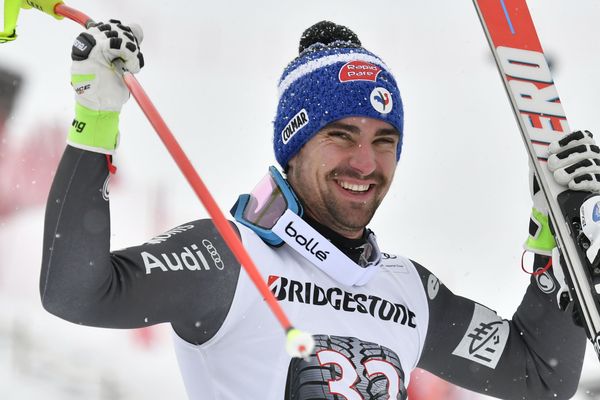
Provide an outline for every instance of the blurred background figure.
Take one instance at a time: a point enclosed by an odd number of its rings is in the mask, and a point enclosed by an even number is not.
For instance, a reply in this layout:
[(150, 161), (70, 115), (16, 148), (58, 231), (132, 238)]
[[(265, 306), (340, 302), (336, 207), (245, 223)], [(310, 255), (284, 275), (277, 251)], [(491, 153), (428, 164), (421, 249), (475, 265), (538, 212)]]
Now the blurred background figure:
[(64, 127), (56, 120), (52, 121), (36, 120), (23, 139), (16, 137), (15, 133), (10, 132), (10, 119), (14, 118), (11, 113), (15, 107), (24, 80), (23, 76), (14, 70), (0, 64), (0, 169), (2, 176), (0, 183), (0, 219), (9, 217), (16, 212), (23, 211), (31, 207), (42, 205), (45, 201), (47, 193), (58, 159), (62, 153), (61, 139), (64, 135)]

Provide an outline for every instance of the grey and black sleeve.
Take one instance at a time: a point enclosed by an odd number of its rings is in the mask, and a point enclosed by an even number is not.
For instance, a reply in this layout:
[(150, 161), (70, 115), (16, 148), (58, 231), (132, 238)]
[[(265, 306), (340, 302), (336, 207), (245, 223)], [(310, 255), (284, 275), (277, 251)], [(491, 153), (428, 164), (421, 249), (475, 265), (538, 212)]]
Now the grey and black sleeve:
[[(583, 362), (586, 342), (584, 330), (573, 322), (571, 310), (560, 311), (556, 304), (555, 293), (551, 293), (552, 284), (548, 281), (540, 286), (533, 276), (521, 303), (511, 320), (503, 320), (493, 311), (471, 300), (455, 295), (427, 270), (417, 264), (425, 289), (430, 286), (428, 297), (430, 314), (428, 331), (422, 355), (418, 366), (450, 382), (474, 391), (505, 399), (567, 399), (573, 396), (577, 388)], [(536, 268), (546, 263), (547, 258), (537, 257)], [(543, 278), (555, 280), (550, 273)]]
[(48, 198), (45, 218), (43, 259), (40, 280), (40, 292), (43, 305), (48, 311), (62, 318), (78, 324), (112, 328), (137, 328), (170, 321), (177, 334), (190, 343), (203, 343), (215, 334), (224, 320), (232, 301), (241, 267), (224, 243), (210, 220), (199, 220), (184, 224), (142, 245), (110, 252), (110, 226), (109, 203), (106, 193), (108, 170), (105, 155), (90, 152), (67, 146), (61, 161)]

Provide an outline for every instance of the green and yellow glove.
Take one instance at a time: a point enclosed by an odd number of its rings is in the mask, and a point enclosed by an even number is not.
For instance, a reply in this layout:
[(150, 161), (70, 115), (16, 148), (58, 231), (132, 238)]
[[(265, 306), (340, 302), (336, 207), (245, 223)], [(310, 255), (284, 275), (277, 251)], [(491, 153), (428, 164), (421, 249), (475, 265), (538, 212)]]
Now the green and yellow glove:
[(533, 203), (529, 226), (529, 235), (524, 245), (525, 250), (538, 254), (548, 256), (552, 256), (552, 249), (557, 246), (555, 240), (550, 228), (549, 216), (547, 203), (544, 197), (533, 171), (530, 171), (530, 190)]
[(124, 26), (117, 20), (110, 20), (108, 24), (99, 23), (79, 35), (72, 46), (71, 84), (75, 92), (76, 103), (75, 116), (68, 134), (67, 143), (74, 147), (105, 154), (113, 154), (118, 144), (119, 130), (119, 115), (122, 107), (129, 97), (129, 92), (122, 79), (115, 70), (112, 62), (117, 59), (123, 60), (125, 66), (131, 73), (137, 73), (144, 66), (144, 60), (139, 48), (143, 33), (139, 25)]

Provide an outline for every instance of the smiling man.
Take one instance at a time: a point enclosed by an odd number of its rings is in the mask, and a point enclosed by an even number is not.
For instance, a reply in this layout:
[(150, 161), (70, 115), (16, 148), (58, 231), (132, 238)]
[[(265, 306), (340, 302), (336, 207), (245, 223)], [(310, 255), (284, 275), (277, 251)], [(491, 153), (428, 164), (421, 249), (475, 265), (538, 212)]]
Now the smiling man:
[(308, 142), (301, 149), (289, 162), (287, 175), (288, 181), (302, 201), (307, 215), (346, 237), (356, 239), (363, 235), (364, 229), (371, 219), (390, 187), (396, 166), (396, 154), (401, 135), (392, 125), (378, 119), (359, 117), (347, 117), (327, 125)]
[[(365, 49), (350, 29), (325, 21), (306, 29), (301, 39), (298, 57), (286, 67), (279, 83), (279, 102), (274, 124), (274, 151), (287, 179), (273, 166), (251, 193), (241, 195), (231, 211), (236, 229), (272, 292), (290, 318), (315, 336), (315, 349), (307, 359), (292, 358), (284, 351), (282, 330), (247, 275), (242, 270), (209, 219), (187, 222), (136, 247), (110, 252), (110, 207), (105, 192), (118, 135), (118, 116), (128, 92), (109, 66), (114, 58), (122, 58), (133, 73), (144, 65), (135, 32), (113, 19), (107, 24), (98, 24), (79, 36), (72, 50), (72, 81), (76, 94), (76, 118), (48, 200), (40, 288), (43, 305), (49, 311), (74, 323), (111, 328), (134, 328), (170, 322), (180, 367), (190, 399), (406, 399), (410, 371), (419, 366), (453, 383), (489, 395), (510, 399), (563, 399), (572, 396), (577, 387), (585, 346), (585, 334), (556, 303), (556, 285), (539, 285), (534, 276), (512, 320), (501, 319), (493, 310), (454, 294), (424, 267), (406, 257), (380, 251), (374, 232), (366, 228), (391, 185), (402, 148), (404, 111), (397, 83), (382, 59)], [(541, 208), (526, 246), (536, 252), (536, 269), (546, 265), (554, 244)], [(542, 273), (546, 282), (556, 282), (550, 270)]]

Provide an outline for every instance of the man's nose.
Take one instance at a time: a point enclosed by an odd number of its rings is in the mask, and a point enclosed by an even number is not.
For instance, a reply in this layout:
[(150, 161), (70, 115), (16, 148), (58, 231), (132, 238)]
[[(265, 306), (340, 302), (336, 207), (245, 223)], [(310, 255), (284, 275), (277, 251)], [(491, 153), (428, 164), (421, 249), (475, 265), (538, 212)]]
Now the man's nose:
[(354, 147), (353, 152), (350, 158), (350, 166), (358, 172), (363, 176), (367, 176), (374, 172), (376, 168), (376, 155), (374, 149), (370, 145), (359, 143)]

